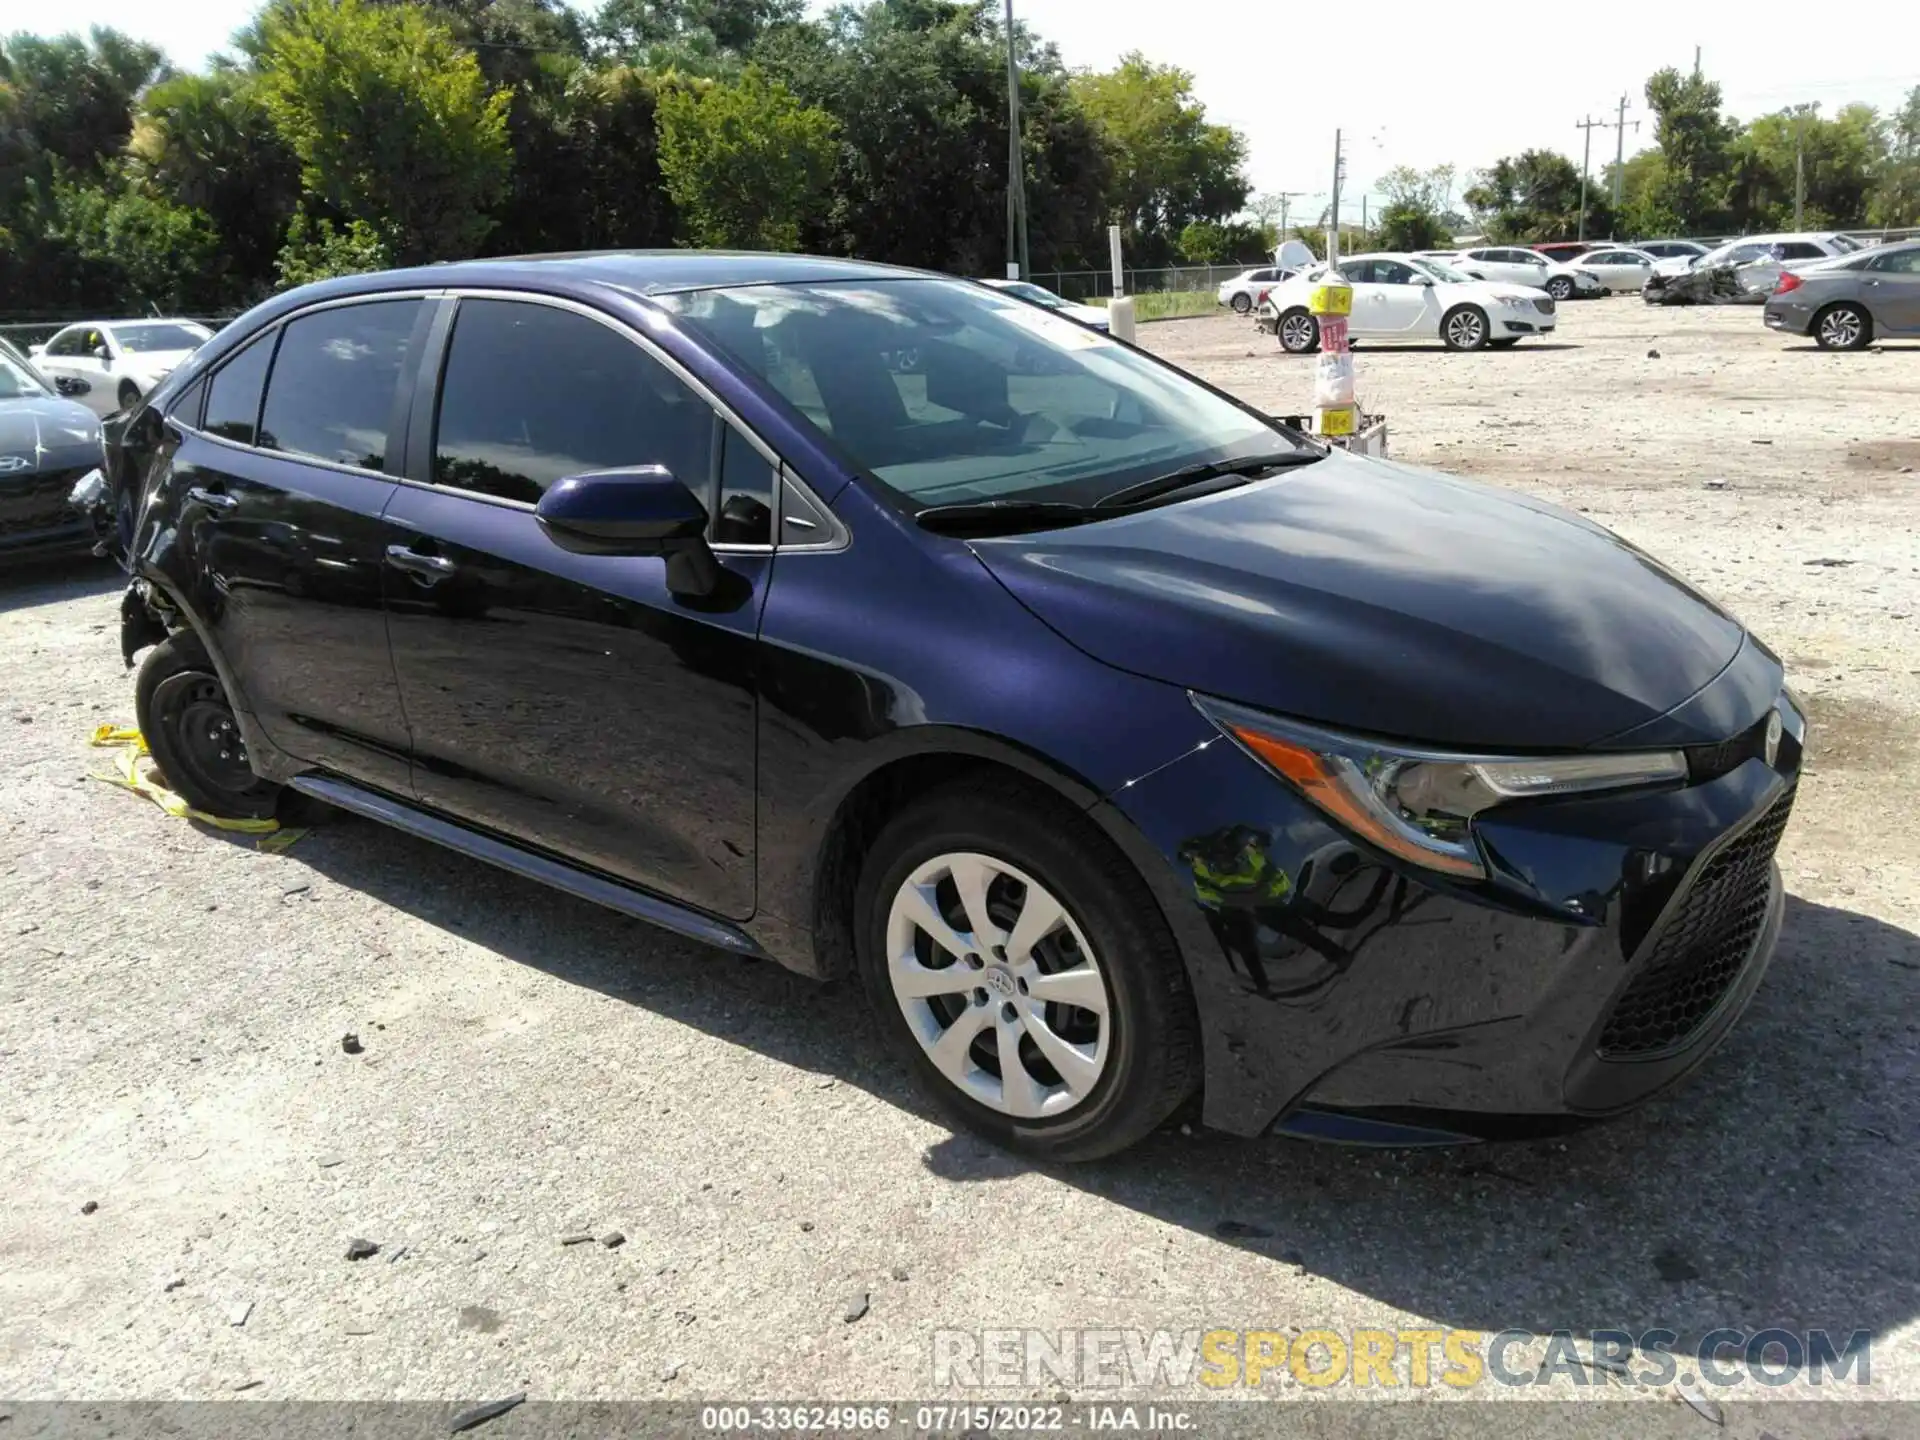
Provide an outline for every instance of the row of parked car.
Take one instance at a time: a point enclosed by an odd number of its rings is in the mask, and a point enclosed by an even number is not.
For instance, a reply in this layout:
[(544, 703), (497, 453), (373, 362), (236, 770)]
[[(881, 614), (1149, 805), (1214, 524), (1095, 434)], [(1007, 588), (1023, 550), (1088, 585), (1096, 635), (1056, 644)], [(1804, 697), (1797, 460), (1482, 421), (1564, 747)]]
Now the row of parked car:
[[(1640, 292), (1651, 304), (1736, 299), (1767, 303), (1768, 326), (1814, 337), (1825, 348), (1860, 348), (1877, 335), (1920, 334), (1920, 243), (1868, 247), (1842, 232), (1746, 236), (1714, 247), (1695, 240), (1658, 240), (1630, 246), (1605, 241), (1343, 256), (1339, 270), (1355, 291), (1348, 332), (1358, 339), (1437, 339), (1454, 349), (1502, 348), (1554, 330), (1559, 302), (1619, 292)], [(1302, 258), (1297, 264), (1252, 268), (1220, 286), (1218, 301), (1240, 314), (1256, 313), (1260, 325), (1292, 353), (1311, 353), (1319, 346), (1319, 329), (1308, 305), (1309, 293), (1328, 267)]]

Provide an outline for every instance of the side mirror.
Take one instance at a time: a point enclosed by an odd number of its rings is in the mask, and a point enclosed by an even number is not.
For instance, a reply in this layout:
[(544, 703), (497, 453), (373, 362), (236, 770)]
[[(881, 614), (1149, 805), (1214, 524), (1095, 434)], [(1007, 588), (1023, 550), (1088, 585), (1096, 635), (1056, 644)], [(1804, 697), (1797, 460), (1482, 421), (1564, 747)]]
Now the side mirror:
[(585, 473), (560, 479), (545, 492), (535, 508), (536, 519), (554, 544), (573, 553), (608, 556), (666, 556), (668, 588), (676, 595), (708, 596), (721, 585), (721, 569), (706, 541), (707, 509), (688, 487), (664, 466), (650, 465)]
[(111, 350), (107, 346), (103, 345), (96, 348), (93, 353), (95, 358), (105, 363), (110, 363), (112, 358)]
[(65, 397), (78, 397), (90, 392), (91, 386), (87, 381), (78, 377), (58, 376), (53, 378), (56, 393)]
[(1415, 285), (1428, 288), (1432, 288), (1435, 284), (1433, 278), (1424, 274), (1416, 273), (1411, 283)]

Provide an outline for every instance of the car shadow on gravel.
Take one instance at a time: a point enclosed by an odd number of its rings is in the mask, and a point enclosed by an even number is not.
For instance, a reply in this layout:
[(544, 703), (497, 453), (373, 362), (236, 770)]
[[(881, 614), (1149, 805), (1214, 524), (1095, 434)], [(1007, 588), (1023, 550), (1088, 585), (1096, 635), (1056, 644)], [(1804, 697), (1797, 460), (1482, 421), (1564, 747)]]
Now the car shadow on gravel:
[[(1629, 1115), (1553, 1140), (1422, 1151), (1355, 1150), (1282, 1139), (1245, 1140), (1173, 1124), (1118, 1158), (1045, 1172), (1098, 1197), (1233, 1245), (1277, 1277), (1314, 1275), (1444, 1325), (1485, 1330), (1673, 1329), (1685, 1344), (1720, 1326), (1883, 1334), (1920, 1316), (1920, 1261), (1911, 1242), (1920, 1177), (1920, 938), (1867, 916), (1790, 897), (1779, 953), (1753, 1004), (1722, 1049), (1676, 1091)], [(849, 1025), (842, 981), (829, 987), (696, 944), (376, 825), (335, 814), (291, 853), (320, 874), (569, 983), (591, 988), (924, 1115), (934, 1114), (865, 1023)], [(955, 1184), (994, 1182), (1038, 1168), (965, 1134), (933, 1144), (923, 1163)], [(1247, 1324), (1307, 1320), (1303, 1316), (1239, 1317)]]
[(0, 566), (0, 612), (27, 609), (118, 591), (126, 586), (126, 576), (112, 561), (83, 554), (75, 556), (11, 562)]

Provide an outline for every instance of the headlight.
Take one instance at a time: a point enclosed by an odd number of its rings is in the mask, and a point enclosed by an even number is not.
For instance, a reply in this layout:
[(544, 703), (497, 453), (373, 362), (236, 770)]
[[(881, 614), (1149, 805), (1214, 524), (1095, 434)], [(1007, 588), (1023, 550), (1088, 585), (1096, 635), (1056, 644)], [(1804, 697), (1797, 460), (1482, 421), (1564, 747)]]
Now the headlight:
[(1579, 754), (1532, 758), (1482, 756), (1426, 750), (1325, 731), (1223, 701), (1194, 696), (1194, 703), (1222, 732), (1352, 834), (1398, 857), (1454, 877), (1483, 878), (1487, 872), (1471, 834), (1471, 820), (1481, 812), (1510, 801), (1675, 782), (1687, 776), (1686, 758), (1678, 752)]
[(1499, 297), (1504, 304), (1515, 308), (1528, 309), (1532, 308), (1535, 297), (1529, 294), (1504, 294)]

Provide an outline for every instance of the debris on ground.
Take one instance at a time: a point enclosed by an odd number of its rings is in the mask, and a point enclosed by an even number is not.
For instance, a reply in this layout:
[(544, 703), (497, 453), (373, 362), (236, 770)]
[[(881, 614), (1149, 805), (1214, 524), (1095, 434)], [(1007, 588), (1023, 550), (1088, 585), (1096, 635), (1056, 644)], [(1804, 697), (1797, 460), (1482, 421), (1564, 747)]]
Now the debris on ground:
[(677, 1361), (663, 1367), (660, 1378), (663, 1383), (671, 1382), (676, 1379), (682, 1367)]
[(237, 1302), (230, 1307), (228, 1313), (228, 1324), (232, 1327), (244, 1327), (253, 1307), (253, 1302), (249, 1300)]
[(600, 1237), (600, 1244), (609, 1249), (615, 1249), (625, 1244), (627, 1238), (622, 1231), (614, 1230)]
[(1270, 1229), (1259, 1225), (1232, 1219), (1223, 1219), (1213, 1226), (1215, 1235), (1222, 1238), (1239, 1238), (1258, 1239), (1271, 1238), (1274, 1232)]
[(1724, 1412), (1716, 1402), (1699, 1390), (1697, 1385), (1687, 1380), (1681, 1380), (1676, 1387), (1677, 1397), (1705, 1419), (1716, 1426), (1725, 1426)]
[(349, 1032), (342, 1036), (341, 1045), (343, 1052), (349, 1055), (357, 1055), (363, 1053), (364, 1048), (360, 1039), (356, 1033)]
[(891, 1275), (896, 1282), (905, 1283), (910, 1279), (909, 1271), (905, 1266), (897, 1265), (892, 1268)]
[(186, 1282), (184, 1278), (179, 1276), (174, 1276), (163, 1284), (163, 1292), (170, 1292), (184, 1287)]
[(849, 1324), (857, 1322), (867, 1315), (870, 1305), (870, 1294), (863, 1291), (856, 1294), (849, 1300), (844, 1313), (844, 1321)]
[(502, 1399), (479, 1404), (457, 1413), (450, 1422), (450, 1432), (456, 1433), (472, 1428), (506, 1413), (527, 1400), (527, 1393), (523, 1391)]
[(379, 1252), (380, 1246), (369, 1240), (357, 1237), (350, 1239), (346, 1251), (346, 1260), (356, 1261), (371, 1257)]
[(256, 848), (277, 852), (287, 848), (307, 833), (304, 828), (287, 828), (274, 819), (220, 817), (194, 808), (162, 782), (144, 738), (137, 728), (99, 725), (88, 740), (92, 747), (120, 750), (114, 773), (91, 773), (87, 778), (98, 780), (144, 795), (171, 817), (193, 820), (221, 830), (258, 836)]
[(574, 1232), (560, 1236), (560, 1243), (563, 1247), (592, 1243), (595, 1237), (589, 1232)]
[(80, 1208), (80, 1213), (84, 1216), (89, 1216), (95, 1213), (99, 1209), (97, 1201), (90, 1199), (82, 1204)]

